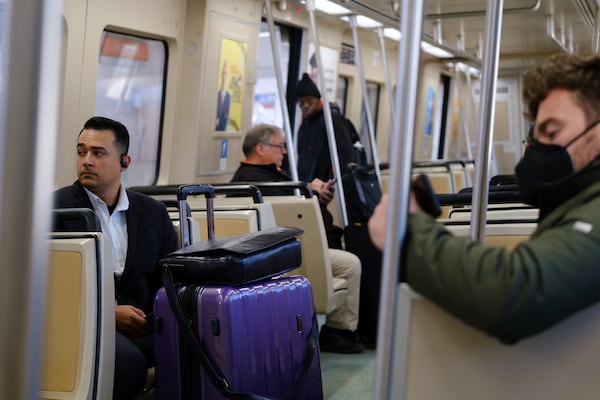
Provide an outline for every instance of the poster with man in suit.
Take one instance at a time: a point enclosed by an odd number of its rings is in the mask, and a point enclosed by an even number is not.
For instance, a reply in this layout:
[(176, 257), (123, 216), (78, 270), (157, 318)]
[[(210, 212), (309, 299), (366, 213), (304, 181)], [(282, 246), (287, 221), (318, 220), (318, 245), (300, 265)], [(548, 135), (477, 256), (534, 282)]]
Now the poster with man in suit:
[(240, 131), (242, 112), (242, 104), (244, 88), (244, 78), (246, 66), (247, 48), (247, 43), (225, 38), (221, 42), (220, 73), (220, 86), (217, 95), (216, 120), (215, 127), (215, 131)]

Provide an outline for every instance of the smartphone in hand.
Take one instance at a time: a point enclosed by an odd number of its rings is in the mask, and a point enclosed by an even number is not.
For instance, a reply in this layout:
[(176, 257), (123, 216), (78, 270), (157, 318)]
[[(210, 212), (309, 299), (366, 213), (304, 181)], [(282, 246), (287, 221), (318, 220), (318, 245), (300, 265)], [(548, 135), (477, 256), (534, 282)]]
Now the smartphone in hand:
[(151, 324), (153, 323), (153, 312), (150, 312), (146, 314), (144, 318), (145, 318), (145, 320)]
[(426, 174), (420, 174), (411, 182), (411, 188), (419, 205), (423, 211), (435, 218), (439, 217), (443, 213), (437, 197)]

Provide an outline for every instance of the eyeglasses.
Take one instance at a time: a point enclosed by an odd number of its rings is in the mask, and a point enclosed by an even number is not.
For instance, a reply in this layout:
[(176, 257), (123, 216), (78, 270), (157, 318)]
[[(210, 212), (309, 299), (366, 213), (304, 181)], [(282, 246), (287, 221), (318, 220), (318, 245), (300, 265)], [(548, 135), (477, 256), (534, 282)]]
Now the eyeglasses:
[(266, 143), (265, 145), (278, 148), (282, 152), (287, 150), (287, 148), (285, 143), (279, 144)]

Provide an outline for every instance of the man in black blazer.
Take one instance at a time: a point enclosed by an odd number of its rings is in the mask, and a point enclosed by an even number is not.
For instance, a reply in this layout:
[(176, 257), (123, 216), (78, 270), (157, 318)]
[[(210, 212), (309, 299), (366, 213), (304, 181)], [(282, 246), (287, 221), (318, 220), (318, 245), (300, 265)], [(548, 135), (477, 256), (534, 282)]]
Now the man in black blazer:
[(87, 121), (79, 134), (77, 145), (77, 167), (78, 181), (55, 192), (55, 208), (89, 208), (94, 210), (99, 218), (106, 242), (112, 248), (112, 260), (108, 261), (113, 268), (115, 279), (116, 356), (113, 399), (131, 399), (144, 388), (147, 368), (154, 365), (154, 352), (152, 326), (146, 317), (152, 310), (155, 293), (162, 285), (157, 261), (177, 248), (177, 237), (164, 205), (147, 196), (125, 189), (121, 182), (121, 173), (128, 168), (132, 158), (128, 155), (129, 137), (127, 129), (119, 122), (103, 117), (93, 117)]

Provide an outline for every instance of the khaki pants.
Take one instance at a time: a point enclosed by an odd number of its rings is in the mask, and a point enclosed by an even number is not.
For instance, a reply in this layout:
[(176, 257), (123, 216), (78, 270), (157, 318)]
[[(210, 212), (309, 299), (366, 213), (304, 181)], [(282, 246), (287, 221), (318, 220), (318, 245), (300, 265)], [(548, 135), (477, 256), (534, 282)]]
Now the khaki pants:
[(331, 328), (341, 329), (353, 331), (357, 329), (358, 322), (360, 290), (361, 263), (358, 257), (351, 253), (346, 251), (331, 248), (328, 250), (332, 269), (333, 278), (341, 278), (346, 281), (347, 295), (345, 303), (338, 308), (326, 315), (325, 325)]

